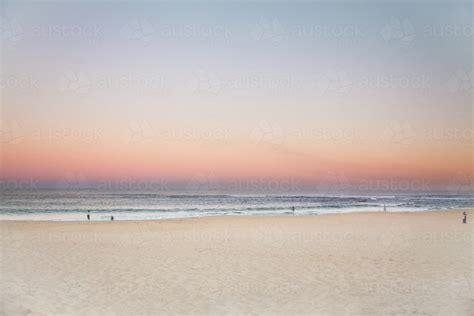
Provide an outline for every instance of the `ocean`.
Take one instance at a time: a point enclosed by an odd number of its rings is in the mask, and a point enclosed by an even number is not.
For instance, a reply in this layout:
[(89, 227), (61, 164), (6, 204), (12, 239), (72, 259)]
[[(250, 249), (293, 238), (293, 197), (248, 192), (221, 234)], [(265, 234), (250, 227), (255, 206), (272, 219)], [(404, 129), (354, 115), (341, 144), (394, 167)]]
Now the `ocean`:
[(110, 220), (110, 216), (114, 216), (114, 220), (135, 220), (185, 218), (192, 217), (232, 215), (291, 215), (294, 206), (296, 215), (314, 215), (356, 212), (384, 212), (384, 206), (388, 212), (407, 212), (442, 210), (474, 207), (474, 195), (452, 195), (434, 194), (412, 195), (340, 195), (336, 196), (326, 195), (292, 195), (199, 194), (135, 192), (106, 192), (86, 190), (69, 191), (55, 190), (36, 190), (34, 191), (11, 191), (1, 192), (0, 220), (39, 220), (62, 221), (82, 221), (87, 220), (86, 215), (89, 210), (92, 221), (101, 221)]

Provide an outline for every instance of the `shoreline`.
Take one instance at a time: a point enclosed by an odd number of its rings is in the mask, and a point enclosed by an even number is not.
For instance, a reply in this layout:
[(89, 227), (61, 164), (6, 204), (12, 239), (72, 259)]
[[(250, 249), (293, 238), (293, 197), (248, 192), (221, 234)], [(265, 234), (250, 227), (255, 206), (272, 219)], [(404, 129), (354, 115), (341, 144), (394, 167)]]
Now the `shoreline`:
[[(335, 213), (313, 214), (297, 214), (299, 213), (292, 214), (291, 211), (286, 214), (244, 214), (240, 215), (236, 214), (228, 214), (220, 215), (222, 214), (184, 217), (154, 219), (121, 219), (114, 213), (114, 222), (151, 222), (172, 221), (195, 220), (210, 218), (278, 218), (305, 217), (310, 218), (315, 217), (336, 216), (356, 214), (366, 215), (371, 214), (420, 214), (436, 212), (437, 213), (447, 213), (467, 211), (472, 212), (474, 211), (474, 207), (468, 207), (464, 208), (442, 209), (437, 209), (417, 211), (416, 210), (410, 211), (372, 211), (350, 212)], [(0, 223), (5, 222), (9, 222), (40, 223), (44, 222), (61, 223), (97, 223), (112, 222), (109, 220), (65, 220), (43, 219), (35, 219), (37, 220), (29, 219), (0, 219)]]

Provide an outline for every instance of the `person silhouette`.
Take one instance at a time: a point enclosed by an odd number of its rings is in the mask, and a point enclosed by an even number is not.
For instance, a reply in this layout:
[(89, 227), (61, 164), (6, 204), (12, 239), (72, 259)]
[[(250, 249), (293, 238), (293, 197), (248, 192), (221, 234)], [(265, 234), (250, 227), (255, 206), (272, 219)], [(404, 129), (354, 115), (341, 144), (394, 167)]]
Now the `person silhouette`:
[(292, 206), (292, 213), (295, 214), (295, 208), (296, 207)]
[(463, 221), (462, 219), (463, 224), (466, 224), (467, 222), (467, 214), (465, 211), (461, 214), (463, 214)]
[(88, 210), (87, 216), (87, 220), (90, 220), (90, 211)]
[(111, 216), (111, 221), (114, 221), (114, 216)]

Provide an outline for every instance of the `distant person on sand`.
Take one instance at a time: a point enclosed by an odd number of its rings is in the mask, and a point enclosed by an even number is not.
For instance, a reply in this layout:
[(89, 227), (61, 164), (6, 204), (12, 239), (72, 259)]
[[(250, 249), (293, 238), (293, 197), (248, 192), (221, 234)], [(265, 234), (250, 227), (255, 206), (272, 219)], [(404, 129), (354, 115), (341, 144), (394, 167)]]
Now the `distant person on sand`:
[(90, 211), (88, 211), (87, 216), (87, 220), (90, 220)]
[(464, 210), (463, 215), (463, 223), (466, 224), (467, 222), (467, 214)]
[(114, 216), (111, 216), (111, 221), (114, 221)]
[(294, 215), (295, 213), (295, 208), (296, 207), (292, 206), (292, 211)]

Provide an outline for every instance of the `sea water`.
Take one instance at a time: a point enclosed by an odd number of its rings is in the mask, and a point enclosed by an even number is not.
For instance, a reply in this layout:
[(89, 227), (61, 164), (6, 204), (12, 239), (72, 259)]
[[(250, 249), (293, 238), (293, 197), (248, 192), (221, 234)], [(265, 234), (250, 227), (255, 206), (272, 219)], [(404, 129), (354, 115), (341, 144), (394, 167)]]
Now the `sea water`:
[(416, 195), (403, 194), (399, 195), (301, 195), (297, 194), (287, 195), (258, 194), (253, 195), (245, 194), (188, 194), (180, 192), (168, 193), (138, 192), (105, 192), (90, 190), (36, 190), (32, 191), (9, 191), (1, 192), (0, 220), (41, 220), (64, 221), (86, 221), (88, 210), (92, 221), (101, 221), (110, 220), (111, 215), (116, 220), (130, 220), (163, 219), (209, 216), (236, 215), (293, 215), (292, 208), (294, 206), (296, 215), (311, 215), (332, 214), (354, 212), (383, 212), (385, 207), (387, 212), (395, 212), (444, 210), (474, 207), (474, 195), (465, 194), (461, 195), (428, 194)]

